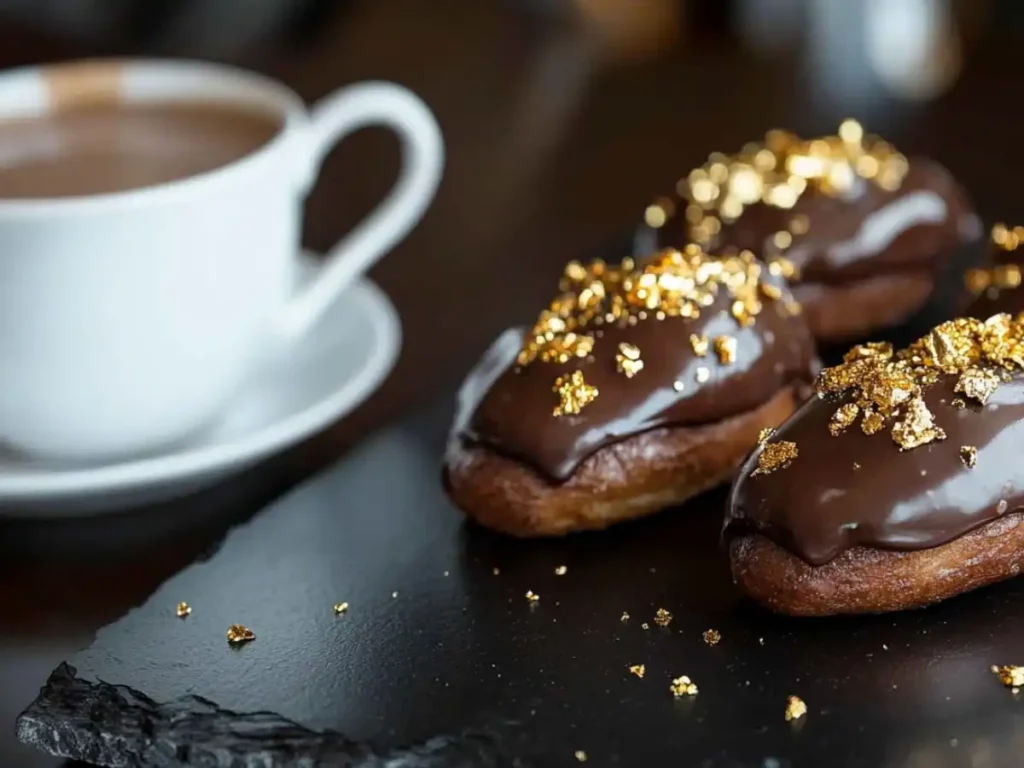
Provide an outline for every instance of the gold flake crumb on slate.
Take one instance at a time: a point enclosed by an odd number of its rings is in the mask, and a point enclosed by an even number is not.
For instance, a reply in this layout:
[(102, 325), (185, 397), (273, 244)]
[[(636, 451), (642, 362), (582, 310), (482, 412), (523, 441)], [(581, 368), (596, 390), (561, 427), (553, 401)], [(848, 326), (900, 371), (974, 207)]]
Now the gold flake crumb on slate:
[(805, 716), (807, 712), (807, 707), (804, 701), (796, 695), (789, 695), (787, 699), (785, 711), (785, 721), (793, 721)]
[(250, 642), (256, 639), (254, 632), (243, 625), (238, 624), (234, 624), (229, 626), (226, 632), (226, 637), (229, 644), (236, 645)]
[(1001, 666), (992, 665), (991, 669), (992, 673), (996, 675), (999, 680), (1004, 686), (1017, 689), (1024, 686), (1024, 666), (1011, 665)]
[(675, 698), (680, 698), (686, 696), (693, 696), (698, 693), (698, 689), (688, 676), (685, 675), (672, 679), (670, 689)]

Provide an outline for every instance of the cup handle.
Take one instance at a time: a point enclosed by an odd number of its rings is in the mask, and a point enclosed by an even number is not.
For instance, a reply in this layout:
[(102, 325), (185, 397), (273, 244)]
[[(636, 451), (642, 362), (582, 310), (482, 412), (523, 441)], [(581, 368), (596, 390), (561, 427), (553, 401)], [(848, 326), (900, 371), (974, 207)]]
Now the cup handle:
[(321, 268), (308, 285), (289, 300), (281, 317), (280, 335), (285, 344), (300, 337), (313, 326), (340, 293), (408, 234), (421, 218), (435, 195), (443, 172), (444, 146), (440, 129), (431, 111), (418, 97), (406, 88), (387, 82), (368, 82), (341, 89), (313, 106), (305, 150), (308, 159), (304, 167), (313, 171), (307, 178), (315, 175), (325, 157), (335, 144), (354, 131), (370, 125), (383, 125), (395, 131), (401, 140), (403, 167), (398, 181), (379, 206), (328, 252)]

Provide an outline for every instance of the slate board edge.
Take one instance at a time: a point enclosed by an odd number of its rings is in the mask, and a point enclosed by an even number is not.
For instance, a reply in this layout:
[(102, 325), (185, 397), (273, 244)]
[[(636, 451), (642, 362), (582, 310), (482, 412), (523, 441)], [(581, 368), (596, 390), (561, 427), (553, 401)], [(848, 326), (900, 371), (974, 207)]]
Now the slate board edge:
[(353, 741), (334, 731), (314, 731), (270, 712), (239, 713), (227, 710), (202, 697), (189, 696), (162, 704), (129, 687), (81, 679), (74, 667), (64, 662), (53, 671), (34, 702), (17, 718), (16, 731), (18, 740), (59, 757), (79, 760), (110, 768), (144, 765), (162, 768), (196, 765), (247, 768), (337, 766), (356, 768), (430, 768), (442, 766), (517, 766), (523, 764), (504, 751), (498, 735), (481, 730), (432, 738), (421, 744), (392, 751), (378, 751), (368, 743)]

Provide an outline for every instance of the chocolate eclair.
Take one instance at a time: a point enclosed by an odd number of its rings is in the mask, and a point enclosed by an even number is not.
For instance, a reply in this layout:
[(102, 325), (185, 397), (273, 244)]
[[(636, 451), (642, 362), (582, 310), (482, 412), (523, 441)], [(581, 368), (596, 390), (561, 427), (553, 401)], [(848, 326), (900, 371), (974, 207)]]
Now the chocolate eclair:
[(964, 315), (983, 319), (999, 313), (1008, 313), (1014, 316), (1024, 311), (1024, 292), (1021, 288), (1022, 267), (1024, 267), (1024, 249), (1019, 249), (1024, 239), (1024, 226), (1008, 227), (1004, 224), (996, 224), (992, 229), (988, 257), (983, 265), (968, 270), (964, 275)]
[(981, 237), (980, 222), (962, 188), (943, 167), (925, 158), (909, 160), (878, 137), (865, 137), (859, 123), (847, 119), (836, 134), (807, 141), (783, 131), (770, 131), (762, 143), (749, 144), (733, 156), (716, 153), (677, 184), (679, 198), (660, 200), (646, 210), (646, 223), (656, 228), (656, 239), (662, 247), (693, 241), (722, 252), (749, 249), (790, 281), (813, 334), (820, 342), (835, 343), (854, 339), (907, 319), (928, 301), (940, 272), (960, 246)]
[(898, 354), (887, 343), (855, 346), (838, 366), (823, 370), (816, 384), (818, 393), (773, 434), (766, 434), (741, 468), (729, 498), (724, 530), (734, 580), (745, 593), (772, 610), (796, 616), (892, 611), (923, 606), (1018, 574), (1024, 563), (1024, 474), (1016, 460), (1024, 451), (1024, 324), (1003, 313), (984, 320), (962, 318), (945, 323)]
[(783, 422), (793, 411), (818, 370), (811, 336), (787, 287), (748, 252), (720, 259), (691, 244), (682, 251), (666, 250), (638, 262), (628, 258), (619, 265), (569, 263), (555, 298), (530, 329), (510, 329), (495, 342), (463, 384), (446, 454), (445, 483), (452, 498), (465, 513), (488, 527), (519, 536), (557, 535), (645, 515), (684, 500), (725, 480), (756, 440), (761, 429)]

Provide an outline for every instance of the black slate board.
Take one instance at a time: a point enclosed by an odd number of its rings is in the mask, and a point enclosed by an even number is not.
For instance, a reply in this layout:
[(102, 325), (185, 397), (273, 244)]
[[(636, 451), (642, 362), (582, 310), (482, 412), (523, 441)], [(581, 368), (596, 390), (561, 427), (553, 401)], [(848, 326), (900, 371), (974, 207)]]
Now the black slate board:
[[(59, 755), (110, 766), (537, 766), (577, 764), (576, 750), (585, 751), (588, 765), (675, 765), (729, 768), (1010, 766), (1024, 764), (1024, 703), (996, 682), (989, 665), (1024, 662), (1024, 582), (1004, 583), (927, 610), (898, 615), (824, 620), (793, 620), (772, 616), (745, 602), (733, 588), (717, 541), (725, 490), (705, 495), (680, 509), (601, 533), (533, 543), (502, 538), (463, 522), (441, 491), (439, 466), (452, 398), (371, 439), (344, 461), (233, 531), (215, 555), (173, 577), (142, 606), (100, 632), (92, 646), (58, 669), (18, 723), (19, 738)], [(949, 314), (960, 268), (978, 256), (975, 248), (961, 253), (935, 298), (913, 322), (886, 335), (902, 343)], [(224, 630), (236, 621), (254, 629), (257, 640), (239, 649), (227, 646)], [(801, 695), (810, 709), (805, 721), (787, 724), (782, 715), (788, 694)], [(675, 700), (669, 690), (670, 679), (686, 673), (701, 688), (697, 697)], [(195, 610), (186, 621), (175, 618), (174, 606), (185, 599)], [(668, 628), (652, 622), (659, 606), (675, 615)], [(721, 632), (722, 642), (711, 648), (700, 637), (710, 627)], [(332, 606), (349, 601), (349, 613), (335, 618)], [(628, 673), (633, 664), (646, 665), (643, 680)], [(524, 596), (528, 589), (541, 595), (532, 607)]]
[[(574, 751), (585, 750), (589, 765), (802, 766), (995, 766), (1019, 764), (1024, 752), (1024, 705), (989, 673), (990, 664), (1024, 662), (1024, 581), (1009, 582), (913, 614), (833, 620), (790, 620), (763, 613), (736, 595), (716, 544), (723, 493), (708, 494), (688, 507), (604, 533), (534, 543), (504, 539), (463, 523), (440, 490), (438, 462), (449, 412), (439, 406), (372, 439), (342, 463), (232, 532), (216, 555), (170, 579), (146, 604), (99, 633), (94, 645), (57, 671), (18, 724), (20, 737), (53, 752), (106, 765), (310, 766), (315, 765), (575, 765)], [(235, 650), (226, 644), (225, 629), (236, 621), (254, 629), (257, 641)], [(701, 692), (692, 699), (674, 700), (669, 679), (684, 673), (696, 680)], [(795, 726), (782, 719), (787, 694), (803, 696), (810, 712)], [(658, 606), (675, 614), (666, 629), (651, 621)], [(180, 599), (193, 604), (193, 616), (180, 621), (173, 612)], [(721, 631), (721, 643), (709, 648), (700, 637), (708, 627)], [(336, 619), (331, 606), (344, 599), (350, 612)], [(647, 666), (643, 680), (627, 672), (632, 663)], [(523, 596), (528, 589), (541, 595), (533, 608)]]

